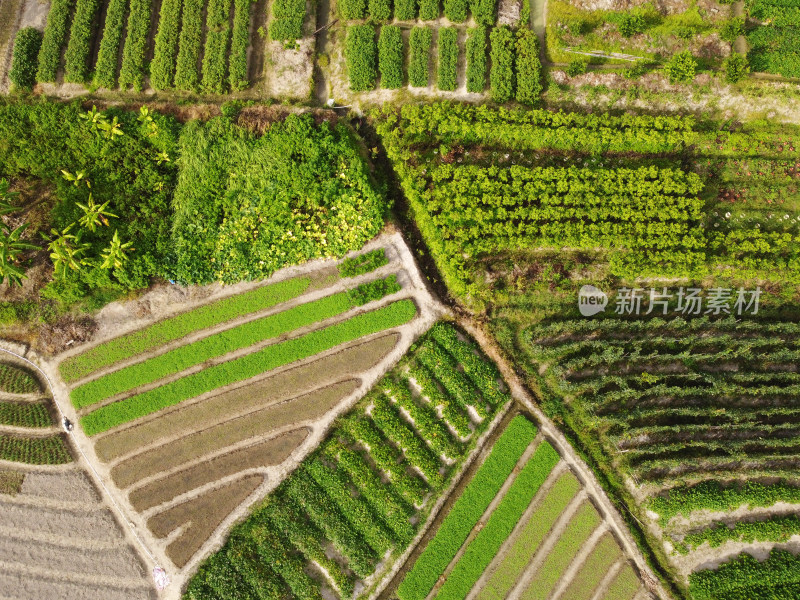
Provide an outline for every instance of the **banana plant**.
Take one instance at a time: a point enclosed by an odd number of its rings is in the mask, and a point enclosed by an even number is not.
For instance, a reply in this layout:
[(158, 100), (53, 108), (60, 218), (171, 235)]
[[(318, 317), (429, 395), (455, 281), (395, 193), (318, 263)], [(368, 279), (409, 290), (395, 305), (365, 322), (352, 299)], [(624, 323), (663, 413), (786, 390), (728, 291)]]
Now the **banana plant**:
[(88, 123), (95, 135), (100, 135), (101, 127), (105, 124), (107, 124), (107, 119), (102, 112), (98, 111), (97, 107), (93, 105), (91, 110), (79, 115), (80, 118)]
[(120, 136), (124, 135), (117, 117), (113, 117), (112, 121), (105, 120), (98, 125), (98, 128), (102, 131), (104, 136), (107, 139), (114, 139), (115, 136)]
[(101, 257), (103, 261), (101, 265), (102, 269), (121, 268), (127, 259), (126, 252), (133, 250), (132, 246), (132, 242), (128, 242), (122, 243), (119, 237), (117, 229), (114, 234), (109, 247), (103, 250)]
[(75, 187), (78, 187), (82, 182), (86, 184), (88, 188), (91, 188), (91, 183), (86, 177), (85, 171), (76, 171), (74, 174), (69, 171), (61, 169), (62, 176), (65, 180), (72, 182)]
[(101, 205), (97, 205), (94, 200), (92, 195), (90, 194), (86, 205), (76, 202), (76, 205), (82, 209), (84, 213), (78, 223), (93, 233), (99, 225), (109, 226), (108, 218), (117, 218), (118, 216), (107, 210), (110, 201), (107, 201)]
[(34, 250), (38, 247), (21, 239), (22, 234), (28, 226), (28, 224), (24, 224), (12, 230), (7, 225), (3, 224), (0, 234), (0, 283), (7, 279), (10, 285), (22, 285), (22, 281), (25, 277), (25, 271), (18, 265), (20, 256), (25, 250)]
[(137, 118), (138, 121), (147, 127), (148, 133), (148, 137), (152, 137), (158, 133), (158, 126), (153, 119), (151, 111), (145, 106), (142, 106), (140, 109), (139, 114)]
[(69, 232), (75, 224), (73, 223), (60, 232), (55, 229), (51, 229), (51, 236), (43, 235), (44, 239), (48, 242), (48, 249), (51, 253), (50, 256), (53, 261), (55, 273), (57, 277), (64, 277), (68, 270), (77, 271), (90, 262), (84, 256), (85, 252), (89, 249), (90, 245), (81, 241), (81, 232), (76, 235)]
[(10, 183), (4, 178), (0, 180), (0, 215), (8, 214), (16, 211), (18, 207), (14, 207), (10, 201), (20, 195), (16, 192), (10, 192)]

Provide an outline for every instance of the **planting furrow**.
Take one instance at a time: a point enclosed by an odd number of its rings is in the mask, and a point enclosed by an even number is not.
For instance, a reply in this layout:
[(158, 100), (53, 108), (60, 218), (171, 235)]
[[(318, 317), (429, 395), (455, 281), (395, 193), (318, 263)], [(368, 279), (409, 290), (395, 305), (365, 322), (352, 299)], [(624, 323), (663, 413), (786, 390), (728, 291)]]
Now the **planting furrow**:
[(101, 460), (108, 462), (158, 443), (164, 443), (206, 429), (223, 421), (250, 414), (345, 379), (354, 372), (364, 372), (375, 366), (395, 347), (399, 340), (399, 334), (393, 333), (347, 347), (337, 352), (301, 365), (249, 382), (242, 386), (219, 393), (198, 402), (188, 403), (158, 413), (157, 418), (135, 423), (128, 427), (99, 437), (95, 445), (96, 452)]
[(302, 337), (271, 345), (261, 350), (226, 363), (222, 363), (150, 391), (130, 397), (123, 401), (103, 407), (81, 418), (81, 424), (88, 435), (94, 435), (176, 404), (222, 386), (245, 380), (265, 371), (309, 357), (347, 342), (404, 324), (416, 316), (417, 308), (412, 300), (400, 300), (382, 308), (357, 315), (347, 320), (310, 333)]

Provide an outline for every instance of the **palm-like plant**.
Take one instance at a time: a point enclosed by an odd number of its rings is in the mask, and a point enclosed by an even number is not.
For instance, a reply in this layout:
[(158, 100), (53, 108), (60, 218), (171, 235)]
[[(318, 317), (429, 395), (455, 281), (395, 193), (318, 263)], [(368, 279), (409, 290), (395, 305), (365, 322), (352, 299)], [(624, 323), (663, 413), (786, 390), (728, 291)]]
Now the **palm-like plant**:
[(90, 244), (81, 242), (80, 233), (77, 235), (70, 233), (74, 223), (60, 232), (55, 229), (51, 229), (51, 237), (43, 235), (44, 239), (48, 241), (48, 249), (51, 253), (50, 256), (54, 263), (55, 273), (57, 277), (64, 277), (68, 270), (78, 271), (89, 262), (84, 256), (85, 252), (89, 249)]
[(151, 137), (158, 133), (158, 126), (154, 120), (151, 112), (146, 106), (142, 106), (139, 111), (140, 113), (137, 118), (139, 122), (146, 126), (148, 131), (148, 136)]
[(113, 117), (112, 121), (105, 120), (98, 125), (98, 128), (102, 131), (104, 136), (108, 139), (114, 139), (115, 136), (120, 136), (124, 135), (117, 117)]
[(76, 205), (82, 209), (84, 213), (79, 220), (79, 224), (88, 229), (89, 231), (94, 232), (98, 226), (102, 225), (109, 226), (108, 218), (118, 218), (116, 215), (107, 210), (110, 201), (107, 201), (101, 205), (97, 205), (94, 200), (92, 195), (90, 194), (86, 205), (76, 202)]
[(86, 177), (85, 171), (76, 171), (74, 174), (66, 170), (61, 169), (61, 172), (64, 179), (73, 183), (74, 187), (78, 187), (82, 182), (86, 183), (87, 187), (91, 189), (91, 183)]
[(37, 246), (24, 241), (20, 237), (29, 224), (24, 224), (12, 230), (7, 225), (3, 224), (0, 234), (0, 284), (7, 279), (10, 285), (21, 285), (22, 281), (25, 277), (25, 272), (18, 264), (20, 256), (25, 250), (30, 250), (37, 249)]
[(96, 135), (100, 135), (100, 130), (102, 125), (107, 123), (107, 120), (105, 116), (102, 112), (98, 111), (97, 107), (93, 105), (91, 110), (79, 115), (80, 118), (88, 123)]
[(7, 179), (3, 178), (0, 181), (0, 215), (10, 214), (18, 209), (11, 204), (12, 199), (18, 196), (18, 192), (10, 192), (10, 184)]
[(103, 250), (101, 257), (103, 261), (101, 265), (102, 269), (121, 268), (127, 259), (126, 252), (132, 250), (132, 242), (122, 243), (119, 238), (117, 229), (114, 234), (109, 247)]

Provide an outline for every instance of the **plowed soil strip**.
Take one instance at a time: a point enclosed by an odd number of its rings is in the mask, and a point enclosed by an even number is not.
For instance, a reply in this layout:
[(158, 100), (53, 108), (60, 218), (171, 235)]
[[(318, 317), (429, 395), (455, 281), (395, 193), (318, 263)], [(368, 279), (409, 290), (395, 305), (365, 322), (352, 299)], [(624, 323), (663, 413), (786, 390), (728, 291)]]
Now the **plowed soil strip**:
[(105, 577), (114, 577), (134, 579), (140, 578), (144, 579), (144, 571), (136, 555), (127, 547), (121, 547), (111, 550), (93, 551), (82, 547), (78, 552), (74, 547), (35, 543), (27, 540), (0, 538), (0, 562), (13, 562), (39, 566), (55, 572), (90, 573)]
[(40, 507), (28, 507), (0, 501), (0, 525), (22, 531), (28, 530), (62, 536), (70, 540), (75, 546), (80, 546), (81, 538), (107, 539), (116, 541), (121, 539), (116, 523), (110, 513), (106, 510), (85, 512), (58, 510)]
[(599, 541), (577, 573), (565, 591), (560, 597), (564, 600), (590, 600), (601, 583), (606, 573), (622, 554), (621, 549), (614, 539), (612, 534), (607, 532)]
[(111, 475), (115, 483), (121, 488), (125, 488), (142, 479), (179, 466), (253, 437), (270, 435), (269, 433), (302, 421), (318, 419), (358, 388), (360, 380), (347, 380), (297, 398), (227, 422), (134, 456), (112, 468)]
[[(155, 591), (148, 588), (136, 589), (124, 589), (75, 583), (37, 577), (32, 577), (26, 573), (0, 573), (0, 590), (12, 590), (14, 600), (43, 600), (58, 599), (81, 600), (152, 600), (156, 598)], [(5, 593), (0, 591), (0, 598)]]
[(21, 490), (21, 495), (48, 498), (57, 497), (60, 501), (75, 502), (81, 502), (88, 505), (100, 502), (100, 497), (83, 472), (77, 471), (66, 473), (28, 473), (25, 477)]
[(396, 345), (400, 338), (399, 334), (393, 333), (342, 350), (336, 353), (222, 393), (193, 404), (178, 408), (159, 417), (104, 436), (97, 441), (95, 449), (100, 459), (107, 462), (164, 439), (174, 437), (183, 433), (192, 433), (209, 427), (224, 419), (242, 415), (257, 409), (271, 405), (335, 382), (354, 373), (367, 371), (379, 363)]
[(302, 429), (286, 433), (269, 440), (255, 444), (206, 461), (153, 482), (130, 493), (130, 500), (135, 510), (140, 512), (161, 504), (201, 486), (248, 469), (281, 464), (308, 436), (308, 430)]
[(210, 491), (199, 497), (173, 507), (155, 516), (148, 520), (148, 527), (158, 538), (165, 538), (173, 531), (182, 525), (186, 525), (184, 531), (172, 542), (167, 546), (166, 553), (176, 566), (182, 569), (227, 516), (247, 498), (265, 479), (260, 475), (251, 475), (235, 481), (215, 490)]

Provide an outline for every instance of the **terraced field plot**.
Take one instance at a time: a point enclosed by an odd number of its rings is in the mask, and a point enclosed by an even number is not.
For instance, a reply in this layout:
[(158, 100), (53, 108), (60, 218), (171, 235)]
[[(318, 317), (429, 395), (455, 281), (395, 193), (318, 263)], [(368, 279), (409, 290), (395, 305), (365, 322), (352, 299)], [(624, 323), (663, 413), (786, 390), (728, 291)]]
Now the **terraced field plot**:
[(150, 600), (156, 597), (145, 566), (125, 537), (117, 521), (87, 476), (74, 463), (67, 441), (50, 416), (49, 399), (43, 393), (38, 379), (27, 370), (16, 365), (2, 363), (0, 367), (2, 373), (14, 372), (26, 385), (12, 387), (27, 392), (12, 395), (5, 393), (0, 401), (0, 565), (0, 595), (21, 600), (40, 600), (44, 598), (73, 598), (81, 600)]
[(340, 275), (326, 267), (324, 278), (311, 273), (283, 280), (185, 312), (73, 354), (61, 361), (61, 375), (72, 382), (71, 401), (103, 467), (123, 498), (153, 536), (153, 542), (178, 569), (187, 568), (216, 531), (222, 532), (235, 513), (277, 484), (300, 458), (317, 444), (329, 420), (368, 387), (413, 338), (398, 327), (420, 318), (419, 305), (425, 304), (414, 279), (399, 262), (398, 235), (386, 247), (341, 264)]
[[(576, 431), (583, 431), (588, 446), (591, 435), (599, 439), (601, 452), (610, 458), (602, 467), (621, 473), (639, 504), (638, 509), (663, 547), (667, 560), (684, 577), (708, 564), (709, 557), (729, 558), (744, 550), (766, 553), (773, 547), (792, 549), (800, 535), (800, 490), (796, 480), (799, 437), (797, 425), (797, 365), (798, 323), (777, 318), (742, 320), (727, 318), (624, 320), (616, 318), (555, 321), (526, 329), (519, 340), (537, 373), (540, 365), (547, 365), (537, 377), (548, 399), (565, 398), (564, 416)], [(776, 576), (774, 585), (784, 584), (783, 576)]]
[(245, 598), (309, 598), (362, 596), (371, 593), (406, 550), (495, 415), (504, 410), (510, 400), (495, 366), (479, 353), (474, 343), (449, 324), (439, 323), (415, 345), (413, 349), (355, 408), (335, 422), (329, 435), (277, 489), (273, 491), (243, 523), (235, 527), (223, 549), (204, 562), (188, 586), (185, 597), (193, 600), (234, 597)]
[(553, 448), (526, 417), (517, 415), (509, 424), (442, 519), (398, 586), (395, 594), (400, 600), (453, 599), (501, 600), (505, 598), (583, 600), (630, 600), (635, 597), (649, 597), (633, 568), (579, 481)]

